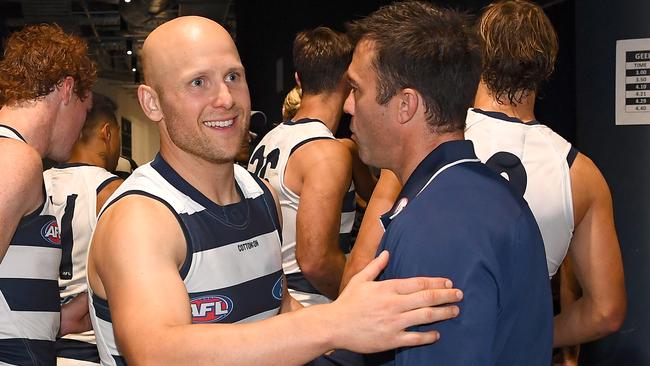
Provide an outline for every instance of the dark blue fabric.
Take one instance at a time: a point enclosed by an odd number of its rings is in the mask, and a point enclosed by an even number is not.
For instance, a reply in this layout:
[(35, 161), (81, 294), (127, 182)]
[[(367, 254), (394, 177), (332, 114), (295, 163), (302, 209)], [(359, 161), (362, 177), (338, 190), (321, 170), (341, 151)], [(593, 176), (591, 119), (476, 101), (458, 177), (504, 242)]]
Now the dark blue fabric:
[(542, 238), (532, 214), (526, 203), (505, 180), (479, 162), (468, 162), (453, 166), (443, 171), (418, 195), (431, 176), (442, 167), (457, 160), (476, 158), (471, 141), (455, 141), (442, 144), (422, 161), (406, 183), (398, 201), (405, 197), (409, 202), (391, 221), (384, 217), (387, 230), (380, 244), (379, 251), (386, 249), (390, 252), (390, 262), (379, 279), (404, 278), (418, 276), (440, 276), (450, 278), (456, 287), (464, 291), (464, 300), (459, 303), (460, 315), (456, 319), (412, 328), (418, 331), (439, 330), (442, 339), (432, 345), (400, 349), (383, 355), (383, 360), (376, 360), (371, 364), (400, 365), (503, 365), (548, 366), (551, 362), (552, 340), (552, 311), (551, 296)]
[[(216, 323), (233, 323), (247, 318), (252, 315), (278, 308), (280, 301), (274, 295), (272, 291), (276, 282), (281, 281), (282, 275), (282, 270), (268, 275), (230, 287), (222, 288), (210, 291), (189, 293), (190, 302), (196, 299), (215, 296), (226, 297), (233, 302), (228, 305), (232, 308), (222, 310), (229, 312), (226, 316), (217, 321), (209, 321)], [(250, 301), (250, 299), (255, 299), (255, 301)]]
[(0, 363), (6, 363), (21, 366), (56, 366), (56, 361), (55, 342), (42, 340), (14, 339), (0, 339)]
[(59, 338), (56, 342), (56, 347), (57, 357), (84, 361), (96, 363), (100, 364), (100, 358), (97, 347), (95, 344), (64, 338)]
[(34, 279), (18, 278), (0, 278), (0, 291), (4, 297), (9, 307), (13, 311), (60, 312), (60, 306), (58, 284), (57, 280)]

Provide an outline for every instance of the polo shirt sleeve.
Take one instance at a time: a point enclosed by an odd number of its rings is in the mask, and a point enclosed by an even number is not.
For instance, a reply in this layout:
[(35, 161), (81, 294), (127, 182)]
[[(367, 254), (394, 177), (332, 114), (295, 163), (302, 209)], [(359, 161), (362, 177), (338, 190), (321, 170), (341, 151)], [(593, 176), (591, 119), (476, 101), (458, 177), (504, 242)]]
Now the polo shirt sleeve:
[(404, 278), (420, 276), (446, 277), (452, 280), (455, 287), (464, 290), (464, 299), (459, 303), (460, 313), (456, 319), (415, 327), (408, 330), (421, 331), (438, 330), (441, 337), (436, 343), (424, 346), (403, 348), (395, 351), (395, 365), (490, 365), (494, 363), (493, 352), (499, 305), (497, 281), (493, 269), (489, 239), (480, 237), (473, 233), (470, 224), (441, 215), (434, 222), (417, 220), (403, 221), (391, 228), (382, 242), (382, 247), (389, 250), (391, 254), (389, 263), (381, 278)]

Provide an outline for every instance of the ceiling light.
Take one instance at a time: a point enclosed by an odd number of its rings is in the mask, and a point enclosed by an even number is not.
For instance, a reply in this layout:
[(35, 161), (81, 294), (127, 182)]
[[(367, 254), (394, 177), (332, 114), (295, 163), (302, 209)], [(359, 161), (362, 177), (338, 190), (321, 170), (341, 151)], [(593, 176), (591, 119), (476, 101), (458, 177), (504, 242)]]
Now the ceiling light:
[(132, 67), (132, 71), (135, 72), (138, 70), (134, 67), (133, 69)]
[(132, 55), (132, 50), (127, 50), (126, 53), (128, 55)]

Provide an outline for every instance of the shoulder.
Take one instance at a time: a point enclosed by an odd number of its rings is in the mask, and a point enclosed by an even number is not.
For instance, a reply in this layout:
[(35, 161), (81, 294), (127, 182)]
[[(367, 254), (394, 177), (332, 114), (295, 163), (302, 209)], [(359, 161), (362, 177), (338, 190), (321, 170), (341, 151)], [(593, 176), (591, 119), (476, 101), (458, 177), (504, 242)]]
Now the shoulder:
[(570, 169), (571, 184), (571, 188), (574, 207), (574, 215), (576, 219), (576, 226), (586, 214), (587, 210), (595, 204), (601, 204), (611, 206), (611, 194), (605, 179), (600, 171), (593, 161), (582, 153), (578, 153)]
[(0, 154), (0, 171), (4, 172), (0, 176), (0, 184), (3, 188), (5, 194), (21, 197), (20, 201), (22, 206), (25, 206), (27, 211), (41, 204), (39, 199), (41, 196), (43, 177), (42, 173), (43, 169), (41, 157), (36, 150), (23, 142), (4, 138), (0, 140), (0, 146), (2, 150), (2, 154)]

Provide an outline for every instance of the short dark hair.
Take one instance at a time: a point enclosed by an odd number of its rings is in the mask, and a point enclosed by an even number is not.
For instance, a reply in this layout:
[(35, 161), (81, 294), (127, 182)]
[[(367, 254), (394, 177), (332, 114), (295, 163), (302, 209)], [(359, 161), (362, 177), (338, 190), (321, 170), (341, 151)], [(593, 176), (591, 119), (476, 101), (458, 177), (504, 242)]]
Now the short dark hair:
[(84, 99), (96, 80), (96, 64), (89, 58), (86, 42), (77, 36), (64, 32), (58, 25), (52, 24), (29, 25), (21, 30), (11, 34), (6, 41), (4, 54), (0, 64), (0, 105), (4, 105), (23, 102), (42, 98), (54, 91), (67, 76), (71, 76), (75, 81), (74, 92), (80, 99)]
[(467, 109), (472, 105), (480, 76), (480, 58), (477, 41), (467, 15), (454, 10), (441, 8), (421, 1), (408, 1), (385, 6), (365, 18), (348, 24), (349, 33), (356, 44), (362, 39), (373, 42), (375, 56), (372, 65), (377, 75), (378, 89), (377, 103), (386, 104), (400, 89), (413, 88), (423, 96), (428, 123), (434, 131), (440, 133), (464, 130)]
[(300, 80), (303, 93), (316, 94), (335, 90), (343, 77), (352, 57), (353, 47), (346, 35), (326, 27), (317, 27), (316, 29), (299, 32), (294, 39), (293, 48), (293, 60), (294, 66)]
[(94, 130), (101, 126), (104, 123), (108, 123), (111, 125), (119, 127), (116, 116), (117, 106), (109, 97), (99, 93), (93, 92), (93, 104), (91, 109), (87, 114), (85, 122), (80, 135), (81, 136), (80, 140), (87, 143), (94, 134)]
[(536, 92), (542, 83), (548, 79), (553, 72), (558, 50), (558, 41), (554, 28), (541, 7), (528, 1), (520, 0), (509, 0), (491, 4), (484, 11), (478, 23), (478, 33), (482, 48), (483, 81), (499, 103), (503, 103), (502, 97), (506, 96), (510, 104), (515, 105), (520, 102), (531, 91)]

